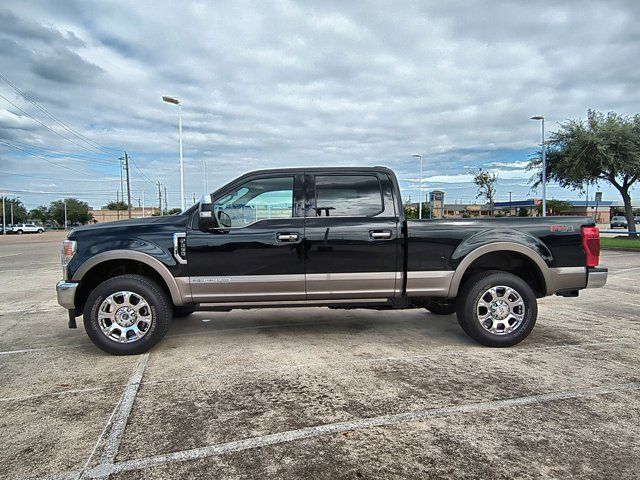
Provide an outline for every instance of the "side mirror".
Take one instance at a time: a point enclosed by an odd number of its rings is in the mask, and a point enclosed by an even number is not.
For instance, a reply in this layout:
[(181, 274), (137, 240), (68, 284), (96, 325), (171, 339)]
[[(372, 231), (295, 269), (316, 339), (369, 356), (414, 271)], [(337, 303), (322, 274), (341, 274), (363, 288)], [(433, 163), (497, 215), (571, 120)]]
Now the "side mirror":
[(223, 211), (218, 211), (217, 216), (217, 220), (220, 225), (221, 226), (225, 228), (230, 228), (232, 225), (231, 217), (225, 212)]
[(202, 196), (199, 204), (198, 215), (198, 227), (200, 231), (207, 232), (212, 230), (217, 227), (216, 221), (213, 215), (213, 202), (212, 195), (209, 194)]

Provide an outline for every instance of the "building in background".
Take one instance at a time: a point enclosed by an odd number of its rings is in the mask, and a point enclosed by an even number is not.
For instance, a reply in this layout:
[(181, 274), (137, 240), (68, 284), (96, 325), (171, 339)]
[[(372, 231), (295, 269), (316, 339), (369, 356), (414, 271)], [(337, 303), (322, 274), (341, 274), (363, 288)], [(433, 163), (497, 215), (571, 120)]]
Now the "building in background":
[[(93, 223), (100, 223), (128, 219), (128, 214), (127, 210), (115, 210), (97, 209), (89, 208), (90, 215), (93, 215)], [(131, 212), (131, 218), (143, 218), (143, 209), (140, 207), (132, 207)], [(145, 207), (144, 212), (144, 217), (150, 217), (159, 212), (158, 207)]]
[(429, 206), (430, 218), (445, 218), (445, 203), (444, 205), (445, 191), (434, 190), (429, 193)]

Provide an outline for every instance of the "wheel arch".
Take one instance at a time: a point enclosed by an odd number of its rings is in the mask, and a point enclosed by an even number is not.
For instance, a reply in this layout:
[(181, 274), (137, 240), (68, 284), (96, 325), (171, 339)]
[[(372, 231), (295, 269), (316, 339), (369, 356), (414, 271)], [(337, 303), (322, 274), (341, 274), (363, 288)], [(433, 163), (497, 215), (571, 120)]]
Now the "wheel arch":
[(534, 250), (527, 246), (509, 242), (493, 242), (479, 247), (468, 253), (461, 261), (456, 269), (450, 285), (448, 296), (450, 298), (456, 297), (464, 280), (478, 271), (489, 269), (506, 271), (517, 275), (529, 283), (538, 297), (542, 297), (548, 295), (553, 282), (550, 269), (541, 256)]
[(75, 272), (71, 280), (80, 284), (76, 297), (76, 311), (82, 311), (83, 304), (92, 289), (103, 281), (116, 275), (134, 273), (144, 275), (158, 282), (169, 295), (173, 304), (180, 307), (189, 301), (190, 294), (188, 290), (188, 283), (179, 283), (164, 264), (150, 255), (140, 252), (128, 250), (111, 250), (93, 256), (84, 262)]

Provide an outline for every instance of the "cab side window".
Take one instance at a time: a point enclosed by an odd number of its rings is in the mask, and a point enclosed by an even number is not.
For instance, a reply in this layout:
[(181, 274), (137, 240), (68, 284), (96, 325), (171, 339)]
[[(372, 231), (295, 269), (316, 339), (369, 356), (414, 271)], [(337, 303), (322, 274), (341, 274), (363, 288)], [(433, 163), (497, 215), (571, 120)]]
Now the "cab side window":
[(371, 217), (379, 214), (384, 210), (380, 184), (378, 178), (373, 175), (319, 175), (315, 177), (316, 189), (316, 201), (315, 216), (320, 217), (328, 216), (335, 217)]
[(247, 182), (215, 201), (213, 208), (214, 213), (222, 226), (234, 228), (246, 226), (261, 220), (289, 218), (293, 218), (293, 193), (294, 177), (274, 177), (252, 180)]

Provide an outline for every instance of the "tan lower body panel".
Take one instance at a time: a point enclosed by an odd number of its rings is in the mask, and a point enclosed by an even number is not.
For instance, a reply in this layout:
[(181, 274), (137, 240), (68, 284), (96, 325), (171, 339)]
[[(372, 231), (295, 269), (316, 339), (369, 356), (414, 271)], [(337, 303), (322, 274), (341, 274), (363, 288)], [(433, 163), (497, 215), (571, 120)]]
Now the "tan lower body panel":
[(290, 275), (260, 275), (219, 277), (209, 276), (190, 277), (189, 281), (193, 303), (235, 302), (252, 301), (251, 302), (289, 300), (306, 300), (305, 274), (292, 274)]
[[(402, 287), (402, 272), (356, 272), (354, 273), (330, 273), (312, 274), (231, 276), (223, 277), (209, 276), (183, 277), (176, 279), (185, 302), (238, 304), (238, 302), (262, 302), (301, 301), (356, 299), (389, 299), (398, 296)], [(407, 285), (407, 295), (412, 296), (446, 296), (454, 272), (424, 271), (408, 272)]]
[(384, 298), (393, 298), (396, 294), (396, 284), (400, 285), (401, 274), (396, 272), (359, 272), (355, 273), (334, 273), (306, 274), (306, 281), (307, 299), (312, 300), (321, 299)]
[(407, 273), (407, 295), (411, 297), (432, 296), (447, 296), (454, 273), (454, 271), (411, 271)]

